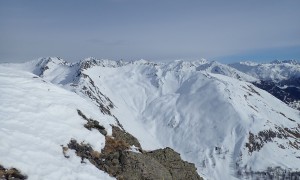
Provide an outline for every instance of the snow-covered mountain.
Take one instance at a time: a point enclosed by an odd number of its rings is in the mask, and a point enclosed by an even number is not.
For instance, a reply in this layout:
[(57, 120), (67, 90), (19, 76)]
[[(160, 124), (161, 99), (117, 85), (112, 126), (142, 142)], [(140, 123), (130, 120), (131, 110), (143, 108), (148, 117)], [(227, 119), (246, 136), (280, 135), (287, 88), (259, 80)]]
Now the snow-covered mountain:
[(270, 63), (264, 63), (242, 62), (228, 65), (234, 68), (258, 79), (254, 84), (258, 87), (267, 91), (290, 106), (296, 109), (300, 110), (300, 63), (294, 60), (290, 60), (280, 61), (277, 60)]
[[(45, 172), (35, 170), (34, 166), (43, 164), (33, 162), (27, 166), (19, 153), (23, 151), (28, 152), (26, 157), (35, 156), (35, 148), (39, 151), (45, 150), (44, 154), (37, 157), (39, 163), (43, 155), (58, 162), (66, 164), (66, 168), (60, 171), (72, 172), (72, 168), (79, 169), (83, 166), (89, 170), (84, 173), (91, 172), (90, 176), (101, 176), (102, 180), (108, 176), (103, 172), (95, 175), (94, 168), (90, 168), (91, 164), (80, 164), (80, 160), (70, 153), (71, 158), (65, 159), (59, 155), (59, 160), (55, 159), (59, 152), (54, 148), (48, 152), (46, 147), (56, 144), (66, 145), (70, 139), (75, 137), (81, 141), (84, 141), (99, 149), (104, 147), (105, 142), (92, 131), (87, 133), (78, 127), (80, 118), (72, 114), (78, 109), (83, 110), (86, 115), (100, 121), (110, 135), (112, 130), (110, 124), (121, 127), (136, 137), (145, 151), (169, 146), (180, 153), (183, 159), (195, 164), (200, 175), (206, 179), (233, 179), (260, 178), (265, 179), (279, 177), (294, 177), (299, 178), (300, 156), (300, 116), (298, 111), (289, 107), (284, 103), (273, 96), (249, 83), (257, 80), (258, 76), (253, 77), (234, 68), (219, 63), (202, 60), (189, 62), (185, 61), (177, 61), (166, 63), (156, 63), (143, 60), (130, 62), (103, 60), (88, 58), (77, 63), (70, 64), (59, 58), (45, 58), (22, 64), (1, 64), (1, 101), (5, 102), (0, 109), (3, 118), (0, 122), (4, 125), (0, 132), (4, 140), (1, 140), (0, 159), (2, 163), (19, 168), (30, 177), (42, 178)], [(44, 129), (37, 134), (29, 128), (37, 123)], [(58, 138), (50, 138), (46, 132), (54, 130)], [(79, 178), (84, 176), (81, 170), (69, 176)], [(45, 177), (62, 177), (62, 172)], [(46, 168), (57, 168), (57, 163), (51, 166), (45, 165)], [(25, 141), (29, 141), (32, 146), (24, 145)], [(55, 142), (43, 141), (49, 139)]]
[(245, 62), (235, 63), (228, 65), (240, 71), (250, 75), (258, 79), (266, 81), (270, 80), (275, 82), (279, 82), (285, 80), (287, 80), (293, 78), (299, 78), (300, 76), (300, 64), (298, 61), (294, 60), (290, 60), (280, 61), (276, 60), (269, 63), (265, 63)]

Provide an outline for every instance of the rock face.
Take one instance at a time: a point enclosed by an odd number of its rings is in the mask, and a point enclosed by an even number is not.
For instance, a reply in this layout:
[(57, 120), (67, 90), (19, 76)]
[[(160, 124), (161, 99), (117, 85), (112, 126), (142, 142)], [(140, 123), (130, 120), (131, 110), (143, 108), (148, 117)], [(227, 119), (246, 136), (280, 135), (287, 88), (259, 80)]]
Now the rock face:
[(155, 159), (149, 156), (139, 153), (128, 151), (121, 151), (117, 152), (111, 153), (105, 156), (104, 166), (104, 170), (118, 179), (130, 179), (134, 180), (149, 179), (154, 179), (152, 180), (160, 179), (171, 180), (172, 177), (168, 169), (161, 164)]
[(166, 167), (171, 174), (173, 180), (177, 180), (186, 179), (192, 180), (203, 179), (196, 173), (195, 173), (197, 169), (196, 168), (194, 164), (184, 161), (180, 158), (180, 154), (176, 152), (172, 149), (168, 147), (167, 148), (155, 150), (154, 151), (146, 152), (145, 154), (155, 159), (165, 167)]
[(194, 180), (198, 180), (202, 179), (197, 173), (194, 164), (189, 163), (181, 160), (180, 155), (170, 148), (161, 149), (149, 152), (141, 153), (134, 152), (126, 150), (120, 150), (107, 152), (102, 152), (101, 154), (95, 155), (94, 151), (90, 145), (86, 144), (80, 144), (75, 141), (77, 140), (71, 140), (67, 147), (75, 150), (77, 155), (82, 158), (82, 163), (85, 163), (83, 159), (87, 159), (99, 169), (104, 171), (120, 180), (124, 179), (137, 180), (154, 180), (158, 179), (171, 180), (183, 180), (187, 179)]

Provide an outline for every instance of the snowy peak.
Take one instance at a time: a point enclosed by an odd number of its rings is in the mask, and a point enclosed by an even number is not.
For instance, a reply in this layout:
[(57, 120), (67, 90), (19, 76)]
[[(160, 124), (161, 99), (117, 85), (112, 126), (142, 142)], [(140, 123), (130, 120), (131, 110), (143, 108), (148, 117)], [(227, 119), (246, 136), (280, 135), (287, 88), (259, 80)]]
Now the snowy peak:
[(50, 57), (46, 58), (41, 58), (37, 60), (36, 67), (33, 73), (39, 76), (43, 76), (46, 72), (47, 70), (51, 70), (60, 66), (69, 66), (70, 64), (65, 61), (61, 58), (57, 57)]
[(248, 75), (233, 68), (229, 66), (219, 63), (215, 61), (211, 62), (201, 65), (196, 68), (196, 70), (200, 71), (204, 71), (216, 74), (220, 74), (223, 75), (237, 79), (247, 81), (249, 82), (256, 81), (256, 79)]
[(257, 63), (247, 62), (241, 62), (228, 65), (238, 70), (254, 77), (261, 80), (269, 80), (276, 81), (276, 82), (289, 79), (295, 77), (300, 77), (300, 65), (297, 61), (293, 60), (288, 60), (290, 61), (274, 61), (270, 63), (260, 63), (262, 64)]
[(38, 61), (37, 65), (46, 64), (52, 63), (55, 64), (60, 65), (58, 64), (63, 65), (69, 64), (66, 62), (66, 61), (59, 57), (48, 57), (46, 58), (40, 58), (36, 61)]
[(85, 59), (80, 61), (78, 64), (80, 65), (80, 69), (82, 70), (86, 70), (95, 66), (106, 67), (114, 68), (127, 65), (144, 65), (155, 66), (159, 64), (144, 59), (136, 60), (128, 62), (126, 62), (122, 60), (117, 61), (113, 60), (105, 59), (99, 59), (92, 57), (88, 57), (90, 58), (85, 58)]
[(120, 60), (121, 61), (117, 61), (105, 59), (98, 59), (91, 57), (85, 59), (80, 61), (79, 64), (81, 70), (85, 70), (95, 66), (110, 67), (116, 67), (121, 66), (126, 63), (124, 63), (124, 62)]

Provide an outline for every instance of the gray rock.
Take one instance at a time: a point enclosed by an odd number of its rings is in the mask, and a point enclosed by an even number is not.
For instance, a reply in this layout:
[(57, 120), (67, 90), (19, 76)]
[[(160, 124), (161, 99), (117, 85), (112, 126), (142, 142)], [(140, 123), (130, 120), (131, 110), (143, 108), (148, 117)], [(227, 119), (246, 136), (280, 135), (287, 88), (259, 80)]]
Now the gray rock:
[(123, 178), (123, 179), (140, 180), (156, 180), (161, 179), (165, 180), (169, 180), (173, 179), (168, 169), (161, 164), (155, 159), (149, 156), (148, 156), (143, 155), (145, 154), (126, 151), (122, 153), (120, 159), (121, 166), (123, 171), (117, 177), (118, 179)]
[(182, 160), (179, 153), (176, 152), (172, 149), (168, 147), (167, 148), (146, 152), (145, 155), (149, 156), (155, 159), (165, 167), (168, 169), (172, 176), (172, 180), (183, 180), (187, 179), (192, 180), (198, 180), (202, 179), (197, 173), (197, 169), (194, 164), (187, 162)]
[(28, 177), (27, 176), (22, 174), (19, 170), (15, 168), (9, 168), (11, 169), (4, 168), (0, 163), (0, 180), (26, 180)]

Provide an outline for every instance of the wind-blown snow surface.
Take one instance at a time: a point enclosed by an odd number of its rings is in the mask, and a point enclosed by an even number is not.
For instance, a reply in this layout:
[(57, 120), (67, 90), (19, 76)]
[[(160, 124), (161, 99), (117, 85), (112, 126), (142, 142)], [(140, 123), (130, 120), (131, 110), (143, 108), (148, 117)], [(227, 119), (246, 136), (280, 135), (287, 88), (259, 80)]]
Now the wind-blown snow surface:
[[(48, 61), (46, 66), (39, 66), (43, 60), (29, 68), (29, 64), (19, 65), (19, 68), (33, 71), (48, 81), (75, 92), (84, 97), (80, 90), (89, 85), (84, 81), (89, 81), (91, 85), (97, 87), (104, 97), (108, 97), (115, 106), (110, 111), (120, 122), (124, 128), (138, 138), (144, 149), (153, 149), (163, 146), (169, 146), (180, 152), (184, 159), (196, 164), (199, 174), (208, 179), (236, 179), (238, 170), (243, 175), (244, 171), (253, 171), (257, 172), (266, 171), (268, 167), (280, 167), (294, 171), (299, 171), (300, 163), (298, 158), (300, 154), (298, 149), (290, 144), (300, 140), (294, 137), (279, 138), (275, 136), (271, 140), (261, 141), (262, 147), (253, 151), (249, 150), (253, 145), (249, 133), (256, 135), (269, 130), (277, 133), (281, 127), (297, 131), (300, 123), (299, 112), (291, 108), (271, 95), (242, 80), (249, 77), (238, 71), (229, 74), (225, 66), (217, 71), (213, 71), (209, 62), (198, 61), (192, 62), (177, 61), (169, 63), (154, 63), (143, 60), (131, 62), (120, 62), (105, 60), (97, 60), (90, 58), (75, 64), (70, 65), (59, 61)], [(250, 143), (250, 148), (246, 147), (246, 143)], [(86, 100), (90, 98), (85, 95)], [(16, 67), (16, 65), (6, 65)]]
[[(90, 143), (94, 148), (99, 150), (103, 147), (105, 142), (104, 137), (99, 132), (86, 130), (83, 126), (84, 122), (77, 114), (76, 109), (79, 109), (96, 119), (103, 120), (103, 116), (93, 104), (80, 97), (74, 93), (67, 91), (41, 79), (30, 73), (0, 66), (0, 138), (0, 164), (6, 167), (15, 167), (28, 176), (30, 180), (51, 179), (63, 179), (67, 180), (82, 179), (113, 179), (107, 174), (99, 170), (88, 162), (84, 164), (80, 163), (81, 159), (75, 155), (73, 151), (69, 150), (69, 158), (67, 159), (63, 156), (61, 144), (66, 146), (72, 137), (81, 142)], [(111, 133), (111, 129), (108, 123), (115, 123), (107, 118), (102, 123)]]

